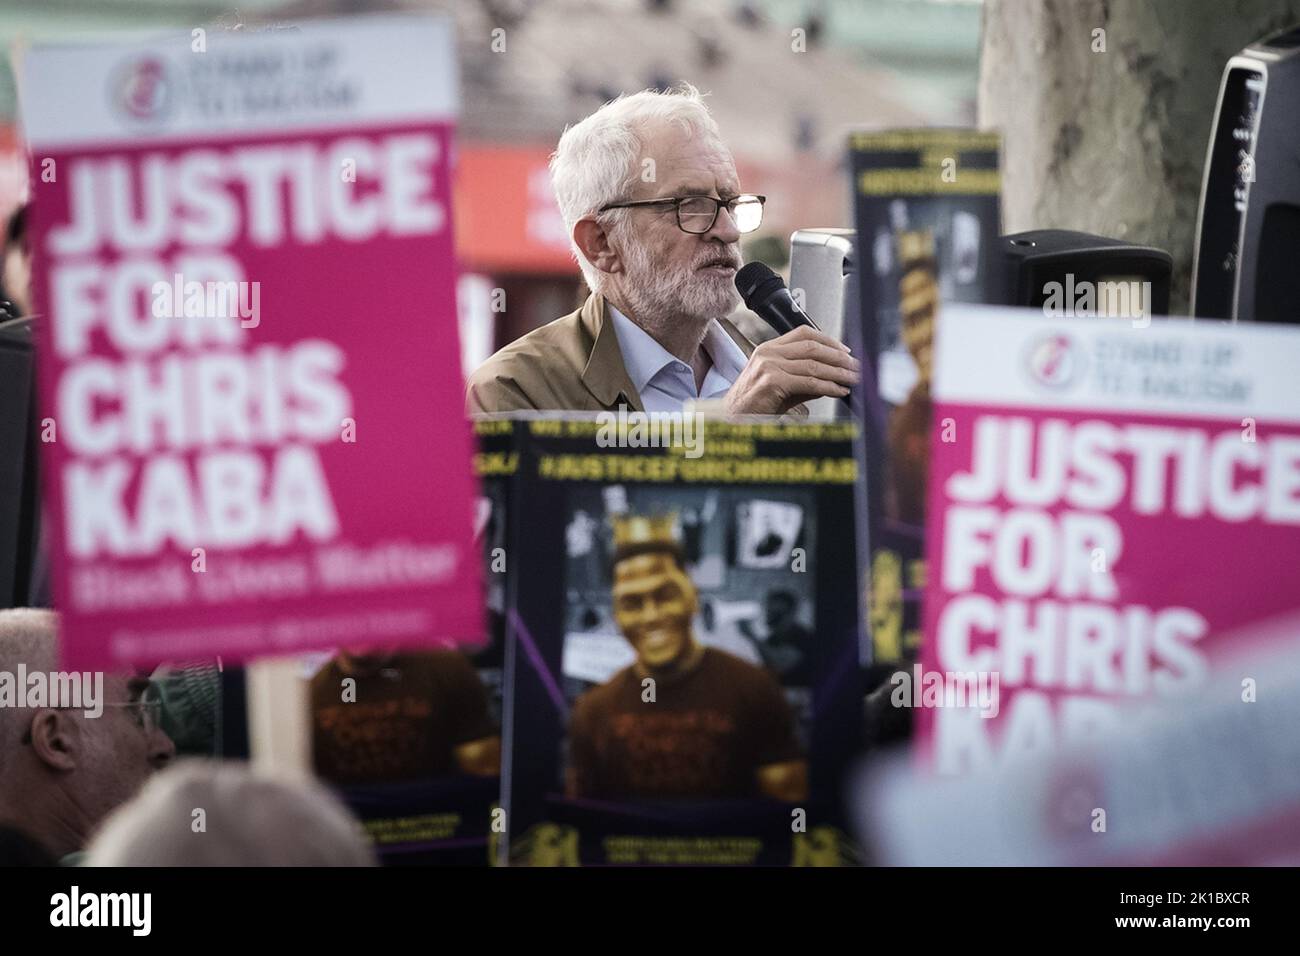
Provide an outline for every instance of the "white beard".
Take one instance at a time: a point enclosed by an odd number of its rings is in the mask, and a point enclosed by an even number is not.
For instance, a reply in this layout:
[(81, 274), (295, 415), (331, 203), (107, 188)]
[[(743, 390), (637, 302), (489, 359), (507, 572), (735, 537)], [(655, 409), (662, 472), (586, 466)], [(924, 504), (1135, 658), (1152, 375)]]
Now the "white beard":
[(664, 269), (655, 262), (646, 246), (633, 238), (627, 241), (622, 257), (626, 272), (625, 296), (628, 307), (640, 325), (657, 338), (656, 332), (666, 332), (684, 319), (698, 323), (701, 333), (710, 320), (728, 315), (740, 305), (740, 297), (731, 277), (698, 270), (699, 264), (722, 254), (731, 254), (738, 268), (741, 261), (738, 246), (728, 247), (725, 253), (720, 249), (706, 248), (698, 258), (687, 265)]

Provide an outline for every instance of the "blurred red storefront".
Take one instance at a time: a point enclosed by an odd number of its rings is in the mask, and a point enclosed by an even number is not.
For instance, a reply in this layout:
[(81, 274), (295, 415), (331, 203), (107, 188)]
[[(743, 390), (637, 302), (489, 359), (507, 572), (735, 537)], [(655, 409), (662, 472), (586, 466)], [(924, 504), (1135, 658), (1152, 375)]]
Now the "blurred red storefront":
[(27, 198), (28, 191), (27, 157), (16, 127), (9, 124), (0, 124), (0, 221), (6, 220), (16, 207)]
[(551, 190), (548, 168), (550, 147), (469, 143), (460, 144), (453, 191), (456, 250), (461, 263), (460, 322), (466, 368), (473, 368), (496, 349), (527, 332), (576, 308), (582, 279), (569, 250), (566, 232)]

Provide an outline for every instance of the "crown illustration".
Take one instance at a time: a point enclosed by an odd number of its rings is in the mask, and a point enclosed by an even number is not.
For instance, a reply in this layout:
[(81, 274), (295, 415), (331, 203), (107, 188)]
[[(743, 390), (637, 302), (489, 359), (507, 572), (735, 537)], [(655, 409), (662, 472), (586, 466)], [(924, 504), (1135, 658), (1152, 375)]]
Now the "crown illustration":
[(614, 551), (617, 559), (635, 554), (661, 550), (680, 551), (678, 516), (674, 513), (656, 516), (642, 515), (617, 515), (612, 518)]

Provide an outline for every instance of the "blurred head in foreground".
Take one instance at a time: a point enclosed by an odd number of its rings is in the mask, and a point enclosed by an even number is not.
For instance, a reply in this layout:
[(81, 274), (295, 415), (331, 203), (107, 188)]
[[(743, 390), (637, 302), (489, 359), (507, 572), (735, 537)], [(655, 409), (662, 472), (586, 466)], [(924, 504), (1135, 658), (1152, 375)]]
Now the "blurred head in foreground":
[(253, 770), (243, 763), (186, 760), (152, 780), (137, 797), (112, 815), (91, 843), (86, 863), (92, 866), (374, 866), (375, 856), (364, 831), (339, 800), (316, 781), (278, 778)]
[[(60, 857), (81, 849), (92, 831), (108, 813), (134, 795), (147, 778), (174, 758), (175, 748), (160, 726), (158, 708), (148, 696), (149, 681), (120, 675), (74, 675), (94, 701), (85, 696), (76, 707), (54, 696), (58, 663), (57, 616), (51, 611), (32, 609), (0, 610), (0, 685), (6, 706), (0, 706), (0, 820), (27, 833), (50, 853)], [(50, 689), (37, 698), (31, 689), (37, 673)]]

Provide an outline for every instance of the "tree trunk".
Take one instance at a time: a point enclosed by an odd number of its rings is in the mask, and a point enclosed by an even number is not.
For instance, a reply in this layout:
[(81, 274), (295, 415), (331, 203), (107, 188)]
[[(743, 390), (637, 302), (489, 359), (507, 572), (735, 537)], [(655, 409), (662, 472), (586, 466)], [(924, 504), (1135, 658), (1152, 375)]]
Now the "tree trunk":
[(979, 125), (1000, 130), (1003, 136), (1003, 224), (1005, 233), (1041, 228), (1073, 229), (1153, 246), (1169, 252), (1174, 258), (1170, 313), (1186, 315), (1202, 175), (1219, 84), (1227, 59), (1247, 45), (1300, 22), (1300, 0), (985, 0), (979, 97)]

